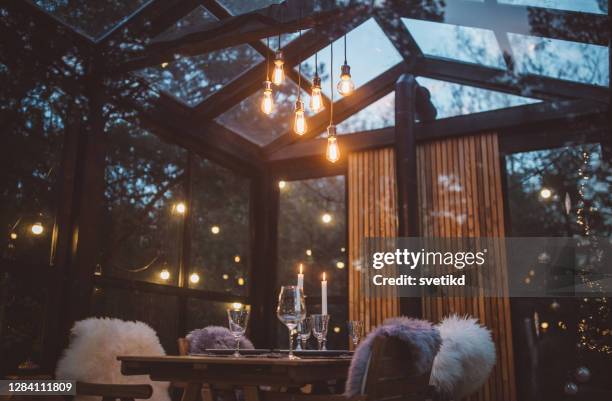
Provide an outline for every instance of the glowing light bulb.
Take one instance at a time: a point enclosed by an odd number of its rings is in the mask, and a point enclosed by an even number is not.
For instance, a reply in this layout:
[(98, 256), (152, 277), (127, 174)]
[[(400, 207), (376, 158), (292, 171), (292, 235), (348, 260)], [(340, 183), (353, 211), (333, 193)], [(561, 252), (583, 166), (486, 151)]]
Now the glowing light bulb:
[(200, 281), (200, 277), (199, 274), (195, 273), (192, 273), (189, 279), (191, 283), (196, 284)]
[(339, 261), (336, 263), (336, 267), (339, 269), (344, 269), (345, 265), (345, 263), (341, 261)]
[(220, 233), (220, 227), (215, 225), (211, 227), (211, 232), (216, 235)]
[(279, 189), (284, 189), (286, 186), (286, 182), (282, 180), (278, 182), (278, 185)]
[(339, 147), (337, 141), (336, 132), (336, 128), (334, 125), (330, 125), (327, 130), (328, 132), (328, 139), (326, 152), (326, 156), (327, 160), (333, 163), (339, 160), (340, 156), (340, 152)]
[(264, 90), (261, 105), (261, 109), (264, 114), (268, 115), (273, 112), (274, 104), (273, 94), (272, 87), (272, 81), (264, 81)]
[(350, 72), (350, 66), (345, 63), (341, 68), (341, 73), (340, 80), (337, 86), (338, 92), (343, 96), (348, 96), (352, 94), (355, 88), (355, 85), (352, 79)]
[(306, 251), (306, 255), (308, 256), (312, 256), (312, 251), (311, 249), (307, 249)]
[(31, 232), (35, 235), (40, 235), (44, 232), (44, 228), (42, 224), (43, 223), (37, 222), (31, 226)]
[(161, 68), (165, 68), (170, 64), (167, 62), (162, 62), (161, 64)]
[(272, 76), (272, 82), (277, 86), (282, 84), (284, 80), (284, 72), (283, 68), (284, 64), (283, 55), (280, 50), (276, 52), (274, 63), (274, 68)]
[(222, 277), (224, 280), (228, 280), (229, 279), (229, 275), (227, 274), (223, 274)]
[(332, 216), (328, 213), (324, 213), (321, 217), (322, 222), (326, 224), (327, 224), (331, 223), (332, 219)]
[(310, 108), (312, 112), (317, 113), (322, 109), (323, 105), (321, 90), (321, 80), (319, 76), (315, 75), (313, 82), (310, 100)]
[(245, 283), (245, 282), (244, 278), (240, 277), (241, 278), (238, 278), (237, 282), (239, 286), (243, 286)]
[(175, 212), (179, 214), (184, 214), (186, 211), (186, 207), (185, 203), (181, 202), (180, 202), (176, 204), (174, 208)]
[(240, 263), (241, 259), (242, 258), (238, 255), (237, 254), (234, 258), (235, 263)]
[(10, 239), (15, 240), (19, 237), (18, 236), (17, 233), (13, 232), (11, 233), (10, 234)]
[(233, 309), (238, 310), (242, 309), (243, 308), (243, 304), (239, 302), (234, 302), (232, 305)]
[(170, 277), (170, 273), (167, 269), (163, 269), (160, 273), (160, 278), (165, 281), (169, 279)]
[(542, 199), (548, 199), (552, 196), (552, 192), (550, 189), (546, 188), (542, 188), (540, 191), (540, 195)]
[(304, 111), (304, 105), (302, 101), (298, 99), (296, 102), (295, 107), (294, 130), (295, 133), (299, 135), (305, 135), (307, 127), (306, 126), (306, 121)]
[(340, 333), (341, 329), (339, 326), (335, 326), (333, 329), (334, 333)]

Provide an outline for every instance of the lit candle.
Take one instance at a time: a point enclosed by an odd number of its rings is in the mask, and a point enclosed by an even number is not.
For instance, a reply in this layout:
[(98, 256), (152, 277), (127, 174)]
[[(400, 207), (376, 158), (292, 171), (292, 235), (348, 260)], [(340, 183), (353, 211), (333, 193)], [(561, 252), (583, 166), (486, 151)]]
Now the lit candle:
[(321, 283), (322, 297), (322, 312), (323, 316), (328, 314), (327, 307), (327, 286), (326, 275), (324, 271), (323, 275), (323, 279)]
[(303, 268), (303, 264), (299, 264), (299, 269), (297, 285), (302, 291), (304, 287), (304, 279)]

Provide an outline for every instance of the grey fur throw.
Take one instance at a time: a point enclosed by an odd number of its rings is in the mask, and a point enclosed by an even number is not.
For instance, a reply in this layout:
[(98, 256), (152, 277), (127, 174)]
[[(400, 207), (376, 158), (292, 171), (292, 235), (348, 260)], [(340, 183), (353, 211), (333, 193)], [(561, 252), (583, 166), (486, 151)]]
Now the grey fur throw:
[[(231, 332), (227, 328), (219, 326), (208, 326), (202, 329), (196, 329), (189, 333), (186, 338), (189, 342), (189, 352), (192, 354), (202, 353), (207, 349), (234, 349), (236, 344), (234, 337)], [(240, 349), (253, 349), (254, 347), (250, 340), (243, 336), (240, 341)]]

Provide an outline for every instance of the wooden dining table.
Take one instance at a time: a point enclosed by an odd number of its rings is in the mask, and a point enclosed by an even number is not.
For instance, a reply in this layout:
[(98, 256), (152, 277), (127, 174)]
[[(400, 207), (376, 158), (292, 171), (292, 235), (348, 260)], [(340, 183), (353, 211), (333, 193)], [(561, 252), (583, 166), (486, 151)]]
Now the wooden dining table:
[(341, 383), (346, 379), (351, 359), (350, 356), (304, 357), (297, 359), (290, 359), (285, 356), (245, 356), (237, 357), (213, 355), (191, 355), (187, 356), (120, 356), (122, 375), (147, 375), (154, 381), (161, 381), (186, 383), (181, 401), (196, 401), (204, 385), (210, 388), (231, 386), (243, 390), (245, 401), (260, 401), (260, 386), (295, 389), (311, 384), (315, 386), (334, 381)]

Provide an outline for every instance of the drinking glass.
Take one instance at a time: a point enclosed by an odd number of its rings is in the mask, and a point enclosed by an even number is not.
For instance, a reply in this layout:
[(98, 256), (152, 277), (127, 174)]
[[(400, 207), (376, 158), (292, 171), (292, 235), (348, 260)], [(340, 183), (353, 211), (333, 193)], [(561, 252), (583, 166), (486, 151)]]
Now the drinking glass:
[(293, 353), (293, 335), (297, 325), (305, 319), (306, 315), (306, 308), (304, 294), (300, 287), (294, 286), (282, 286), (279, 296), (277, 311), (277, 316), (280, 321), (287, 326), (289, 333), (289, 359), (299, 359)]
[(307, 340), (310, 338), (312, 330), (312, 317), (307, 317), (303, 321), (299, 323), (297, 327), (298, 337), (298, 342), (296, 350), (306, 350), (307, 346)]
[(313, 333), (318, 342), (318, 349), (321, 350), (323, 349), (323, 342), (327, 336), (328, 326), (330, 317), (331, 316), (327, 315), (316, 314), (311, 316), (312, 317)]
[(362, 321), (356, 320), (352, 320), (347, 322), (349, 335), (352, 342), (355, 347), (359, 344), (360, 340), (363, 335), (364, 325)]
[(227, 312), (229, 324), (229, 329), (236, 341), (236, 349), (233, 355), (235, 357), (239, 357), (241, 356), (239, 352), (240, 342), (241, 337), (243, 336), (246, 330), (249, 318), (249, 313), (248, 309), (244, 308), (239, 309), (235, 308), (233, 309), (227, 309)]

